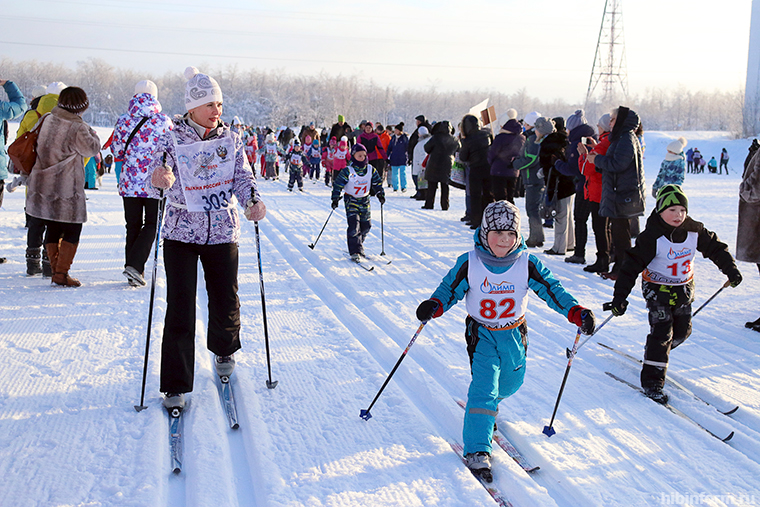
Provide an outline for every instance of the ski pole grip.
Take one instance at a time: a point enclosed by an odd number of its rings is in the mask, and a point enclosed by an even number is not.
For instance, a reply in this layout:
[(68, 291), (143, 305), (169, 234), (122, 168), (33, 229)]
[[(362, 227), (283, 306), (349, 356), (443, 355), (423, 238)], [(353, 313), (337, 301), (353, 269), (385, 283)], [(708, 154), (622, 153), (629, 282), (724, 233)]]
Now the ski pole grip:
[(603, 311), (611, 311), (612, 309), (612, 302), (607, 302), (603, 304)]

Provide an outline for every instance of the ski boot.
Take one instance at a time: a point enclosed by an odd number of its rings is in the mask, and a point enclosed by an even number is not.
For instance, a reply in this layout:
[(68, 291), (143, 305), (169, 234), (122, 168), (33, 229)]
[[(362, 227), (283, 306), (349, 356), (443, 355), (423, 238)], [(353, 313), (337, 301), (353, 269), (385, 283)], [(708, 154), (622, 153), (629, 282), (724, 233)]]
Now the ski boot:
[(644, 387), (644, 394), (651, 399), (656, 402), (660, 404), (664, 405), (668, 403), (669, 398), (667, 394), (663, 392), (662, 387), (657, 386)]
[(491, 469), (491, 457), (489, 453), (485, 452), (478, 452), (476, 453), (469, 453), (465, 455), (465, 459), (466, 465), (474, 475), (488, 483), (493, 482), (493, 477)]
[(235, 367), (235, 360), (233, 354), (226, 356), (215, 356), (214, 362), (215, 370), (219, 377), (228, 377), (232, 374)]

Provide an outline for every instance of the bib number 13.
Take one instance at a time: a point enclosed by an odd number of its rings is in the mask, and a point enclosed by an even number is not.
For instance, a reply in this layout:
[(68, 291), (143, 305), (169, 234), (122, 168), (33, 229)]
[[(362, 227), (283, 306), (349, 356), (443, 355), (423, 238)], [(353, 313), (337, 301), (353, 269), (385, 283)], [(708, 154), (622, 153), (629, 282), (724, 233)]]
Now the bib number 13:
[(496, 318), (498, 313), (496, 307), (506, 307), (498, 317), (498, 319), (511, 318), (515, 316), (514, 308), (515, 306), (515, 302), (513, 298), (505, 298), (497, 302), (492, 299), (482, 299), (480, 302), (480, 316), (490, 320)]

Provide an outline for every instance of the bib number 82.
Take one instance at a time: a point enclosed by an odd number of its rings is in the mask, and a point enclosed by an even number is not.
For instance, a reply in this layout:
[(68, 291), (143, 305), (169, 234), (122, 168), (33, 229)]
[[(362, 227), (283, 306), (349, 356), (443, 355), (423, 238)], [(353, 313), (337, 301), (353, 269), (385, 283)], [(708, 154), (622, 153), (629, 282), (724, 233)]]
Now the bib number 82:
[(480, 316), (489, 320), (497, 318), (497, 306), (502, 307), (506, 307), (500, 315), (498, 315), (498, 319), (511, 318), (515, 316), (514, 308), (515, 306), (515, 302), (513, 298), (505, 298), (497, 302), (492, 299), (482, 299), (480, 302)]

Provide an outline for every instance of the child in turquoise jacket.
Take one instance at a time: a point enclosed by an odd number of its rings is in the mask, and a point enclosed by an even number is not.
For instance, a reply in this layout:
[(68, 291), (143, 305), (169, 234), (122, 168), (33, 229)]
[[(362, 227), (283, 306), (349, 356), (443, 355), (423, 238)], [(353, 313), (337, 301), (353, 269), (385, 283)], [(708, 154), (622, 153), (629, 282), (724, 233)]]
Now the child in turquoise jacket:
[(417, 309), (417, 317), (422, 321), (439, 317), (460, 300), (465, 299), (468, 313), (465, 334), (472, 375), (465, 412), (463, 436), (465, 459), (472, 472), (490, 482), (492, 478), (490, 467), (491, 442), (499, 402), (515, 393), (524, 382), (528, 336), (525, 314), (527, 307), (529, 289), (533, 291), (553, 309), (565, 316), (585, 334), (591, 334), (595, 326), (595, 318), (592, 311), (582, 307), (537, 257), (529, 253), (520, 233), (520, 215), (517, 207), (507, 201), (497, 201), (486, 206), (481, 225), (474, 233), (474, 249), (460, 256), (429, 299), (422, 302)]

